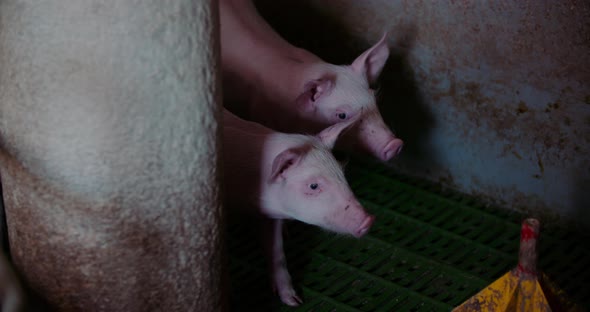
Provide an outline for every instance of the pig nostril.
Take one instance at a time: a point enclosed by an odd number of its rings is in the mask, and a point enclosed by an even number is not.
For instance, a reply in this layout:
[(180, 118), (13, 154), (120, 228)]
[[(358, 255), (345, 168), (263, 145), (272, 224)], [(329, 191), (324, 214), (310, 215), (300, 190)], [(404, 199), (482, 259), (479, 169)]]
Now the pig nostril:
[(366, 217), (357, 231), (356, 234), (357, 237), (360, 237), (364, 235), (368, 232), (372, 225), (375, 219), (375, 217), (370, 215), (371, 216)]
[(347, 205), (345, 208), (345, 210), (348, 210), (350, 207), (350, 205)]
[(393, 140), (387, 144), (384, 150), (383, 158), (384, 162), (389, 160), (400, 153), (403, 147), (403, 141), (402, 141), (398, 139)]
[(393, 150), (388, 150), (385, 152), (384, 159), (386, 161), (390, 159), (394, 156), (393, 154)]

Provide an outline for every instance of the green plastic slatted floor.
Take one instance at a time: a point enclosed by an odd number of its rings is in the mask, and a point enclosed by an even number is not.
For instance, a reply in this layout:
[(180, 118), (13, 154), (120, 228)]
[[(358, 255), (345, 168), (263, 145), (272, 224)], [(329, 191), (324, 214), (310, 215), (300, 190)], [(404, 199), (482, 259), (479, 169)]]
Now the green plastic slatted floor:
[[(288, 222), (285, 244), (288, 265), (296, 288), (305, 301), (298, 309), (286, 306), (272, 293), (260, 243), (250, 225), (231, 221), (228, 240), (230, 260), (231, 311), (449, 311), (516, 266), (522, 215), (484, 206), (471, 197), (443, 190), (433, 184), (400, 176), (382, 164), (354, 159), (346, 168), (349, 183), (366, 210), (378, 217), (368, 235), (360, 239), (338, 235), (298, 222)], [(590, 249), (584, 245), (590, 236), (559, 224), (542, 223), (539, 251), (539, 268), (568, 293), (569, 297), (586, 309), (590, 304)]]

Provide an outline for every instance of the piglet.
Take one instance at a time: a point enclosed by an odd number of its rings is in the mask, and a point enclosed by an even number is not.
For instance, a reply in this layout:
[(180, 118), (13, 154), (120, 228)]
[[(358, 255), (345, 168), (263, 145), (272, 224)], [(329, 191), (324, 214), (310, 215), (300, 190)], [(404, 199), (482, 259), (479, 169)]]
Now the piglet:
[(331, 153), (331, 149), (342, 132), (355, 124), (355, 119), (333, 125), (314, 136), (280, 133), (253, 122), (245, 121), (224, 109), (223, 126), (223, 152), (225, 203), (232, 207), (240, 207), (244, 211), (263, 216), (267, 226), (266, 240), (273, 286), (285, 304), (296, 306), (302, 302), (293, 288), (290, 276), (286, 266), (282, 240), (282, 219), (294, 219), (336, 232), (360, 237), (367, 233), (375, 218), (366, 213), (350, 189), (340, 165)]
[(350, 134), (351, 138), (346, 146), (356, 146), (383, 161), (389, 160), (401, 151), (403, 142), (392, 133), (383, 120), (376, 104), (375, 92), (370, 87), (378, 78), (389, 55), (389, 51), (385, 35), (373, 46), (360, 55), (349, 65), (340, 66), (327, 63), (311, 53), (291, 45), (277, 34), (257, 12), (252, 2), (248, 0), (220, 0), (221, 40), (221, 50), (225, 103), (227, 108), (244, 119), (255, 121), (278, 131), (301, 133), (316, 132), (336, 123), (359, 117), (359, 121)]

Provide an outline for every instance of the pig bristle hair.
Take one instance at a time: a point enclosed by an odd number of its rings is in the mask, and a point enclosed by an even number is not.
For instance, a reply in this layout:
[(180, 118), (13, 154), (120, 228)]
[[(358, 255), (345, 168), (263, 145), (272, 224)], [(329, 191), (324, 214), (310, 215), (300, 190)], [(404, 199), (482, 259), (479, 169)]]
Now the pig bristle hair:
[(321, 164), (325, 168), (329, 170), (335, 176), (342, 181), (346, 181), (344, 176), (343, 169), (332, 153), (331, 149), (327, 147), (320, 141), (315, 137), (310, 137), (315, 144), (313, 145), (317, 148), (312, 149), (308, 154), (308, 156), (313, 158)]
[(348, 165), (350, 160), (347, 157), (347, 159), (340, 161), (339, 162), (340, 165), (343, 171), (345, 170)]
[(374, 93), (376, 100), (376, 102), (378, 102), (380, 101), (383, 94), (382, 93), (382, 88), (380, 84), (375, 88)]
[(307, 158), (312, 159), (314, 163), (321, 167), (325, 170), (328, 170), (330, 174), (337, 178), (341, 181), (346, 181), (343, 171), (343, 169), (332, 153), (330, 148), (323, 144), (319, 139), (314, 136), (306, 135), (301, 135), (293, 135), (293, 138), (296, 138), (301, 141), (301, 146), (305, 148), (305, 145), (311, 145), (311, 148), (308, 148), (308, 152), (304, 154), (303, 159)]

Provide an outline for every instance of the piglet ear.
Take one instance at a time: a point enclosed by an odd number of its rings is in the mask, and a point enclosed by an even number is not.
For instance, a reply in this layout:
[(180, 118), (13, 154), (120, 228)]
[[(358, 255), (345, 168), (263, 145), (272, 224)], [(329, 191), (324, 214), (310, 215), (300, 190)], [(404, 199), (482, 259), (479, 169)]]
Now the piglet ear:
[(297, 106), (308, 112), (315, 110), (316, 106), (316, 101), (323, 96), (327, 95), (332, 89), (333, 83), (331, 79), (327, 78), (318, 79), (312, 80), (306, 83), (304, 87), (304, 92), (300, 94), (296, 100)]
[(270, 178), (270, 182), (274, 182), (281, 177), (284, 177), (284, 172), (294, 165), (298, 163), (301, 158), (301, 153), (294, 149), (287, 149), (277, 155), (273, 161)]
[(386, 41), (387, 33), (384, 33), (383, 37), (373, 46), (357, 57), (351, 65), (352, 69), (359, 74), (364, 75), (369, 83), (370, 84), (375, 83), (381, 72), (389, 56), (389, 49)]
[(351, 129), (358, 121), (360, 118), (361, 114), (357, 114), (357, 115), (349, 119), (349, 120), (337, 123), (323, 130), (318, 134), (316, 136), (321, 142), (332, 150), (334, 146), (339, 137), (344, 134), (347, 130)]

